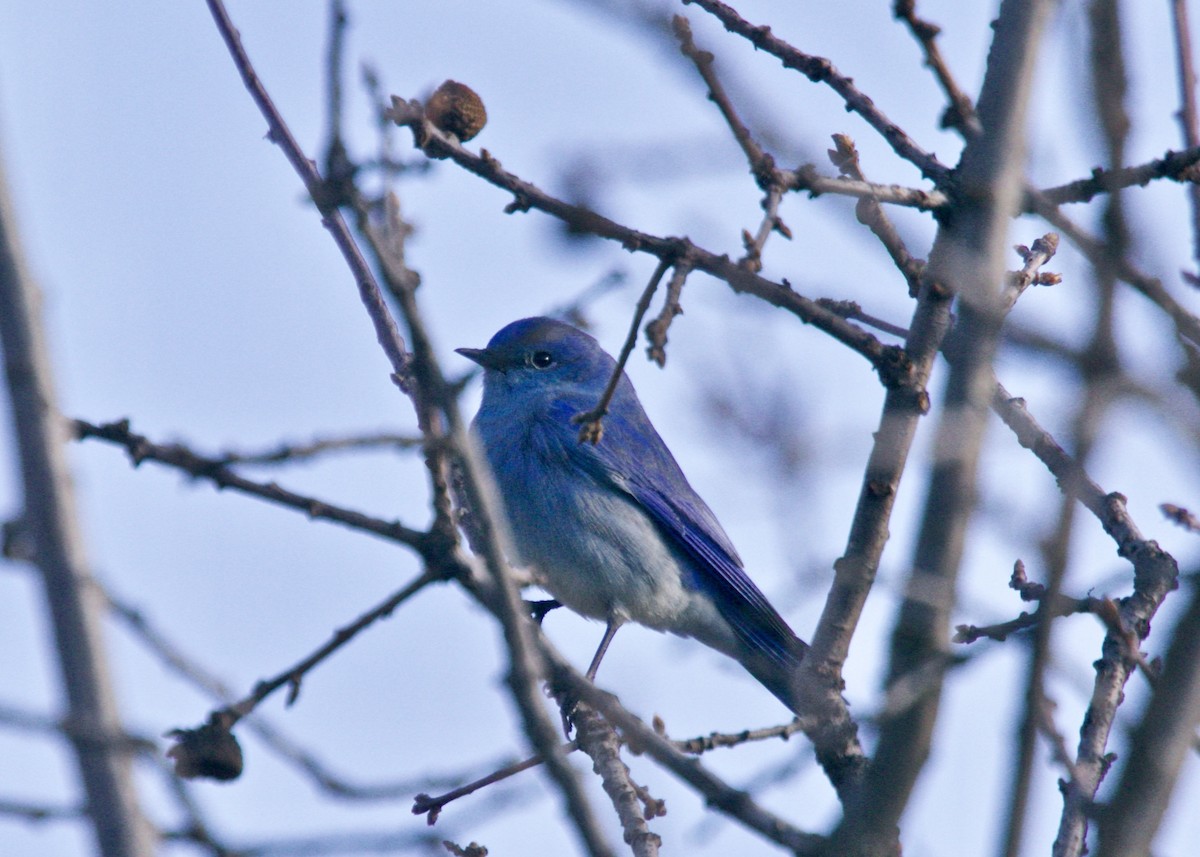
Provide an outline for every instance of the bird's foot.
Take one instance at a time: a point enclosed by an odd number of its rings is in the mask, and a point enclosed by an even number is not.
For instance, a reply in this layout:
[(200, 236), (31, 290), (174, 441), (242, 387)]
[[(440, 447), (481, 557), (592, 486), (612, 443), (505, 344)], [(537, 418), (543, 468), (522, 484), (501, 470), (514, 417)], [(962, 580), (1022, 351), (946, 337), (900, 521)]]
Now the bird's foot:
[(544, 618), (551, 610), (564, 606), (557, 599), (544, 599), (542, 600), (525, 600), (525, 605), (534, 621), (538, 624), (541, 625)]
[(559, 708), (564, 737), (569, 740), (575, 728), (574, 715), (579, 702), (578, 696), (569, 688), (564, 683), (556, 681), (552, 678), (545, 686), (545, 693), (555, 701)]

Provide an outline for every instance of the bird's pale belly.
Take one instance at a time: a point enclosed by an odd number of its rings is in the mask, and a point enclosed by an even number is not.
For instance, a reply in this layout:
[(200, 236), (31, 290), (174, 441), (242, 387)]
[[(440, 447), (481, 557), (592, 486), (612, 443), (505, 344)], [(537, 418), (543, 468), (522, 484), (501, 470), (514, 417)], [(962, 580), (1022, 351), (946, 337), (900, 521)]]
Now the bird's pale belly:
[(573, 611), (600, 620), (632, 621), (658, 630), (697, 638), (709, 645), (729, 653), (736, 645), (732, 630), (708, 600), (685, 583), (692, 574), (679, 550), (665, 541), (659, 528), (629, 497), (597, 486), (581, 491), (578, 483), (560, 487), (552, 477), (539, 479), (535, 490), (505, 490), (510, 486), (500, 485), (502, 495), (523, 497), (525, 502), (506, 508), (519, 561), (534, 568), (542, 576), (546, 590)]

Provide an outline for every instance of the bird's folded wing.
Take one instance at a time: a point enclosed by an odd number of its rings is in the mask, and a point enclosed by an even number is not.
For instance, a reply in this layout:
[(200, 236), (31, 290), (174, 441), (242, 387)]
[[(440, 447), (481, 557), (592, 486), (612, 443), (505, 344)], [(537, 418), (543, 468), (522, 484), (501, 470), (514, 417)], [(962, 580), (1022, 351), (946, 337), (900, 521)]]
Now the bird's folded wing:
[(604, 435), (598, 444), (574, 442), (568, 454), (597, 481), (632, 497), (665, 534), (690, 559), (696, 578), (688, 582), (707, 593), (744, 643), (753, 651), (764, 653), (782, 666), (795, 666), (805, 647), (742, 568), (741, 561), (715, 516), (687, 482), (673, 457), (643, 414), (638, 413), (631, 420), (611, 413), (604, 418)]

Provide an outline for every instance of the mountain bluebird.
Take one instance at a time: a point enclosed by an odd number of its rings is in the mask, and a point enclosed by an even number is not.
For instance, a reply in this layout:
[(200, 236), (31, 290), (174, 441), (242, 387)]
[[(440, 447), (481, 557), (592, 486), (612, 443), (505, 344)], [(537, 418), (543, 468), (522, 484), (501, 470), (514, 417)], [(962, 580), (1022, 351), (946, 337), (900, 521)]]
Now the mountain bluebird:
[(474, 427), (488, 460), (505, 510), (518, 563), (534, 568), (547, 590), (561, 603), (584, 616), (605, 621), (608, 627), (588, 673), (593, 674), (618, 627), (628, 621), (695, 639), (737, 660), (792, 711), (800, 709), (794, 676), (807, 649), (744, 571), (739, 556), (712, 512), (692, 488), (645, 413), (629, 379), (622, 373), (597, 443), (581, 442), (573, 417), (596, 406), (616, 366), (593, 337), (565, 323), (547, 318), (530, 318), (511, 323), (496, 334), (485, 349), (460, 348), (457, 352), (484, 367), (484, 394)]

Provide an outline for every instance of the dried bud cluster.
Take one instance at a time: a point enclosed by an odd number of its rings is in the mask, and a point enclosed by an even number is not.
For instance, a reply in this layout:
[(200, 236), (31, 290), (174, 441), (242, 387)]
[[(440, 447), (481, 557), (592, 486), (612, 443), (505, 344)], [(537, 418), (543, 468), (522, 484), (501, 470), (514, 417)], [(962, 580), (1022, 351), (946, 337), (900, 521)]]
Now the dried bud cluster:
[(487, 120), (486, 109), (479, 95), (465, 85), (448, 79), (438, 87), (430, 97), (425, 107), (425, 114), (428, 120), (442, 132), (453, 135), (461, 142), (466, 142), (478, 135), (485, 125)]

